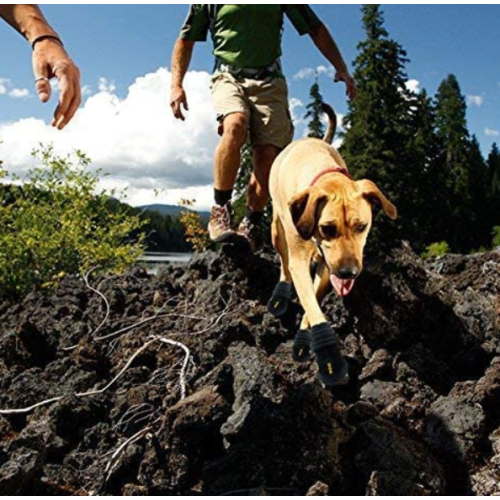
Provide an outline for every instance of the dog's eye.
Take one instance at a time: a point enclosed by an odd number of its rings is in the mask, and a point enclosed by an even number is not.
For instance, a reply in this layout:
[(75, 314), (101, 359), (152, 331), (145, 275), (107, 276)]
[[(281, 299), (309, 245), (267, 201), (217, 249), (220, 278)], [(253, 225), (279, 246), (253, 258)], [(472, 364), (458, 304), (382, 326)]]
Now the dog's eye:
[(320, 228), (322, 235), (326, 238), (335, 238), (337, 234), (337, 231), (336, 226), (332, 225), (324, 225), (320, 227)]
[(361, 234), (365, 232), (368, 226), (367, 224), (359, 224), (355, 226), (354, 231), (359, 234)]

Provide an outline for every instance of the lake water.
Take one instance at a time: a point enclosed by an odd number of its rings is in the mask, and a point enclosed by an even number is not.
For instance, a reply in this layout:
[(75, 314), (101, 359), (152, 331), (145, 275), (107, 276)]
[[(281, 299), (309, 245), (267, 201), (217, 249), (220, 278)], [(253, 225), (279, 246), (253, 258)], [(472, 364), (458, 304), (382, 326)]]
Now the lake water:
[(146, 253), (142, 258), (138, 259), (138, 263), (146, 269), (152, 274), (158, 274), (159, 271), (169, 266), (170, 265), (187, 266), (193, 254), (183, 253)]

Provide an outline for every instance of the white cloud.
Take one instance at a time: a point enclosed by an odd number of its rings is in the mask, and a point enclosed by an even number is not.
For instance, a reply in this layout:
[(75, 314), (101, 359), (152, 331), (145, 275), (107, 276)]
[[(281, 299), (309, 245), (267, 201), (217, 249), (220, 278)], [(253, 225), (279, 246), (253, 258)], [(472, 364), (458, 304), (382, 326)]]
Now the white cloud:
[(0, 95), (5, 95), (12, 98), (26, 98), (32, 96), (29, 90), (25, 88), (16, 88), (12, 81), (7, 78), (0, 78)]
[[(129, 201), (133, 204), (162, 203), (175, 203), (181, 198), (197, 198), (197, 208), (207, 208), (211, 202), (211, 195), (213, 154), (218, 141), (217, 124), (209, 91), (210, 75), (205, 72), (189, 72), (186, 77), (186, 87), (190, 108), (186, 122), (176, 121), (171, 114), (168, 102), (171, 74), (163, 67), (154, 72), (136, 79), (123, 99), (115, 95), (116, 85), (105, 79), (99, 81), (99, 92), (89, 97), (66, 129), (59, 132), (40, 120), (33, 118), (23, 119), (13, 123), (0, 124), (0, 156), (11, 173), (22, 175), (33, 166), (31, 151), (41, 143), (53, 143), (57, 153), (65, 154), (75, 149), (80, 149), (89, 155), (93, 162), (93, 166), (110, 174), (103, 184), (107, 187), (128, 187)], [(164, 189), (165, 193), (154, 199), (154, 189)]]
[(27, 98), (31, 96), (31, 94), (29, 90), (25, 88), (20, 89), (16, 88), (14, 88), (8, 92), (8, 95), (13, 98)]
[(420, 93), (420, 81), (419, 81), (415, 79), (411, 79), (406, 82), (406, 88), (411, 92), (418, 93), (416, 94)]
[(10, 83), (10, 80), (4, 78), (0, 78), (0, 95), (3, 95), (7, 93), (7, 87)]
[(302, 68), (299, 72), (294, 75), (294, 80), (305, 80), (310, 79), (316, 76), (325, 75), (332, 78), (335, 76), (335, 72), (332, 67), (328, 67), (321, 65), (314, 68), (308, 67)]
[(467, 98), (467, 102), (470, 106), (473, 105), (477, 107), (481, 107), (483, 105), (484, 101), (484, 97), (480, 95), (468, 95)]
[(304, 124), (304, 120), (303, 118), (304, 112), (302, 108), (305, 108), (303, 103), (300, 99), (294, 98), (290, 98), (289, 103), (290, 112), (295, 128)]
[[(133, 205), (143, 205), (151, 203), (177, 204), (182, 199), (196, 199), (195, 209), (208, 210), (213, 202), (213, 156), (218, 141), (217, 124), (209, 89), (211, 75), (205, 72), (189, 72), (186, 77), (186, 90), (190, 108), (185, 122), (179, 122), (172, 117), (168, 102), (171, 74), (167, 69), (161, 68), (156, 71), (139, 78), (129, 87), (125, 96), (121, 98), (117, 95), (115, 83), (103, 77), (93, 86), (87, 85), (83, 86), (83, 94), (89, 96), (66, 129), (60, 133), (41, 120), (33, 118), (22, 119), (12, 123), (0, 124), (0, 157), (10, 172), (21, 176), (35, 165), (30, 152), (41, 144), (53, 143), (57, 154), (66, 154), (76, 149), (84, 151), (92, 160), (92, 166), (110, 174), (101, 180), (101, 187), (109, 190), (126, 188), (128, 193), (127, 201)], [(296, 98), (290, 98), (290, 110), (296, 125), (303, 126), (303, 102)], [(57, 80), (52, 80), (53, 91), (58, 92)], [(154, 192), (158, 189), (163, 190), (156, 199)], [(92, 94), (92, 88), (97, 88), (99, 92)], [(3, 83), (0, 78), (0, 94)]]
[(486, 127), (484, 131), (485, 135), (489, 137), (499, 137), (500, 135), (500, 131)]

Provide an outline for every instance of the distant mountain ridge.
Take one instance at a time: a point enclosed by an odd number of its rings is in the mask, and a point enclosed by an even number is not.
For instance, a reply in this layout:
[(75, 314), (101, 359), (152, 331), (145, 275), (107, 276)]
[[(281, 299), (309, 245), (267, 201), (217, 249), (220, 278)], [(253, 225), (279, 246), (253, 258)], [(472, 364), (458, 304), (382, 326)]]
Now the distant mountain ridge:
[[(179, 206), (174, 205), (156, 204), (147, 205), (138, 207), (139, 209), (158, 213), (163, 216), (171, 216), (178, 217), (182, 211), (186, 211), (186, 208)], [(210, 213), (206, 212), (193, 210), (195, 212), (199, 213), (203, 217), (208, 217)]]

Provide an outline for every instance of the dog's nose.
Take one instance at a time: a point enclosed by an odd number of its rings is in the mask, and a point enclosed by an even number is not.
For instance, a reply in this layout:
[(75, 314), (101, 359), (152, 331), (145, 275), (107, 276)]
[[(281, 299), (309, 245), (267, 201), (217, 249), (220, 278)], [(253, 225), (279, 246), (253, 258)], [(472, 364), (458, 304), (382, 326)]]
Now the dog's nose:
[(359, 268), (355, 266), (341, 266), (338, 270), (337, 274), (340, 279), (349, 280), (356, 279), (359, 274)]

